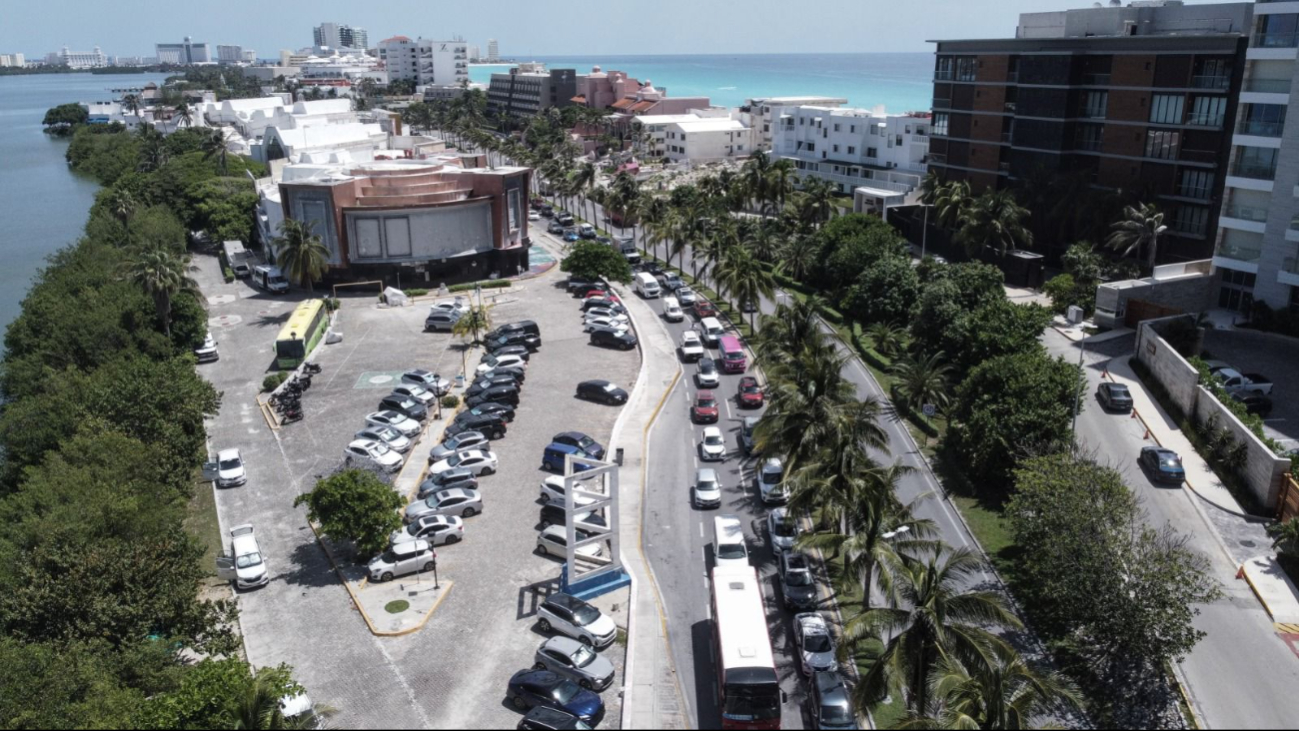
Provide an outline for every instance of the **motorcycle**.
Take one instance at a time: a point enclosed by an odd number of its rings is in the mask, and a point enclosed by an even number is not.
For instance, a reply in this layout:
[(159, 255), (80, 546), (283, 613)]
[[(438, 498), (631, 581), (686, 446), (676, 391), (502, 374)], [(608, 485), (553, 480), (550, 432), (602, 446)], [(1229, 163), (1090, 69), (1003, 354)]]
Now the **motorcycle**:
[(281, 417), (281, 423), (284, 424), (290, 423), (302, 420), (304, 417), (304, 412), (299, 408), (297, 409), (291, 409), (284, 412)]
[(305, 374), (312, 375), (322, 373), (322, 367), (318, 364), (308, 362), (303, 365), (303, 371)]

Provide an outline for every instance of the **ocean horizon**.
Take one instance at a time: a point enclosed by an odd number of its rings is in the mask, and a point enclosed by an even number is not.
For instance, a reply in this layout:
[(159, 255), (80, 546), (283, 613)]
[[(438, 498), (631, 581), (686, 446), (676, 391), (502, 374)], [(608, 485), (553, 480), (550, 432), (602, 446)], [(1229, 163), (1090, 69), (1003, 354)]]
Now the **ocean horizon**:
[[(708, 96), (713, 105), (735, 107), (754, 97), (815, 95), (847, 98), (849, 106), (871, 109), (881, 106), (888, 112), (926, 111), (931, 107), (934, 60), (933, 52), (903, 53), (771, 54), (614, 55), (536, 56), (527, 60), (543, 62), (550, 68), (573, 67), (582, 75), (599, 65), (603, 71), (620, 70), (643, 82), (650, 81), (657, 87), (666, 88), (669, 96)], [(487, 84), (491, 74), (515, 64), (470, 64), (471, 82)]]

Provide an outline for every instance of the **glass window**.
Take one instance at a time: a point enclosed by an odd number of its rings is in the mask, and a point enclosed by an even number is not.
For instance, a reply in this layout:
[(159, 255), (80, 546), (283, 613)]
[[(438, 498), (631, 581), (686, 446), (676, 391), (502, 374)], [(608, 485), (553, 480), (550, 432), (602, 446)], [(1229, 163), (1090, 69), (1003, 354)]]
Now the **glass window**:
[(934, 113), (933, 122), (933, 134), (943, 136), (948, 135), (949, 119), (949, 114), (944, 112)]
[(1204, 235), (1207, 229), (1209, 214), (1209, 207), (1184, 205), (1179, 207), (1173, 226), (1174, 230), (1192, 235)]
[(1147, 134), (1147, 138), (1144, 156), (1159, 159), (1172, 159), (1176, 157), (1180, 134), (1176, 131), (1162, 130), (1149, 130)]
[(1187, 120), (1188, 124), (1208, 126), (1222, 126), (1227, 106), (1227, 97), (1203, 96), (1193, 98), (1191, 113)]
[(1211, 196), (1215, 179), (1214, 173), (1200, 170), (1184, 170), (1182, 174), (1179, 189), (1179, 195), (1192, 198), (1207, 199)]
[(1276, 161), (1278, 150), (1273, 148), (1247, 147), (1240, 147), (1235, 169), (1235, 174), (1240, 176), (1261, 179), (1271, 179), (1275, 176)]
[(1152, 96), (1150, 122), (1161, 124), (1178, 124), (1182, 123), (1185, 98), (1181, 95), (1169, 94), (1156, 94)]
[(975, 58), (970, 56), (957, 57), (956, 76), (956, 81), (974, 81), (976, 76), (976, 69)]
[(955, 59), (952, 57), (938, 57), (935, 78), (939, 80), (952, 80), (954, 72)]
[(1088, 118), (1105, 118), (1107, 109), (1108, 92), (1104, 91), (1088, 91), (1084, 96), (1081, 116)]
[(1100, 151), (1103, 143), (1103, 133), (1104, 129), (1103, 125), (1095, 124), (1078, 125), (1076, 136), (1076, 147), (1081, 150), (1092, 151)]

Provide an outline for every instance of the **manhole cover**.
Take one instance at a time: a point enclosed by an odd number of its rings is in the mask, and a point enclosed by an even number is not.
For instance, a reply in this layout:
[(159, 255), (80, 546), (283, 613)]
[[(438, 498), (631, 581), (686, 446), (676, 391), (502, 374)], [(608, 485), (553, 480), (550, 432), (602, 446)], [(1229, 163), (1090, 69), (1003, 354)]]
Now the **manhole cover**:
[(207, 297), (209, 304), (214, 305), (218, 305), (227, 304), (236, 301), (237, 297), (235, 295), (227, 294), (220, 294)]
[(242, 317), (235, 315), (224, 315), (208, 319), (209, 327), (227, 328), (238, 324), (242, 321)]
[(1241, 546), (1249, 548), (1253, 548), (1257, 545), (1255, 541), (1251, 540), (1241, 540), (1237, 542), (1239, 542)]
[(368, 379), (368, 383), (376, 385), (381, 385), (393, 381), (394, 377), (390, 375), (377, 375)]

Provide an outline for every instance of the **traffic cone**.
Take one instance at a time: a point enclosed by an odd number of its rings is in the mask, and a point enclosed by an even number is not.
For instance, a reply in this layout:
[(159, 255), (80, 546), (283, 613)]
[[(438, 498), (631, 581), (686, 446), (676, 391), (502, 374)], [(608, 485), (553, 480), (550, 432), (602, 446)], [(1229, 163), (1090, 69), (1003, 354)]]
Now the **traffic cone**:
[(1236, 579), (1239, 580), (1245, 578), (1244, 565), (1243, 563), (1239, 568), (1236, 574)]
[(1147, 428), (1143, 437), (1143, 440), (1149, 440), (1151, 435), (1150, 432), (1149, 428)]
[(1109, 377), (1107, 365), (1103, 369), (1102, 374), (1102, 378), (1107, 378)]

